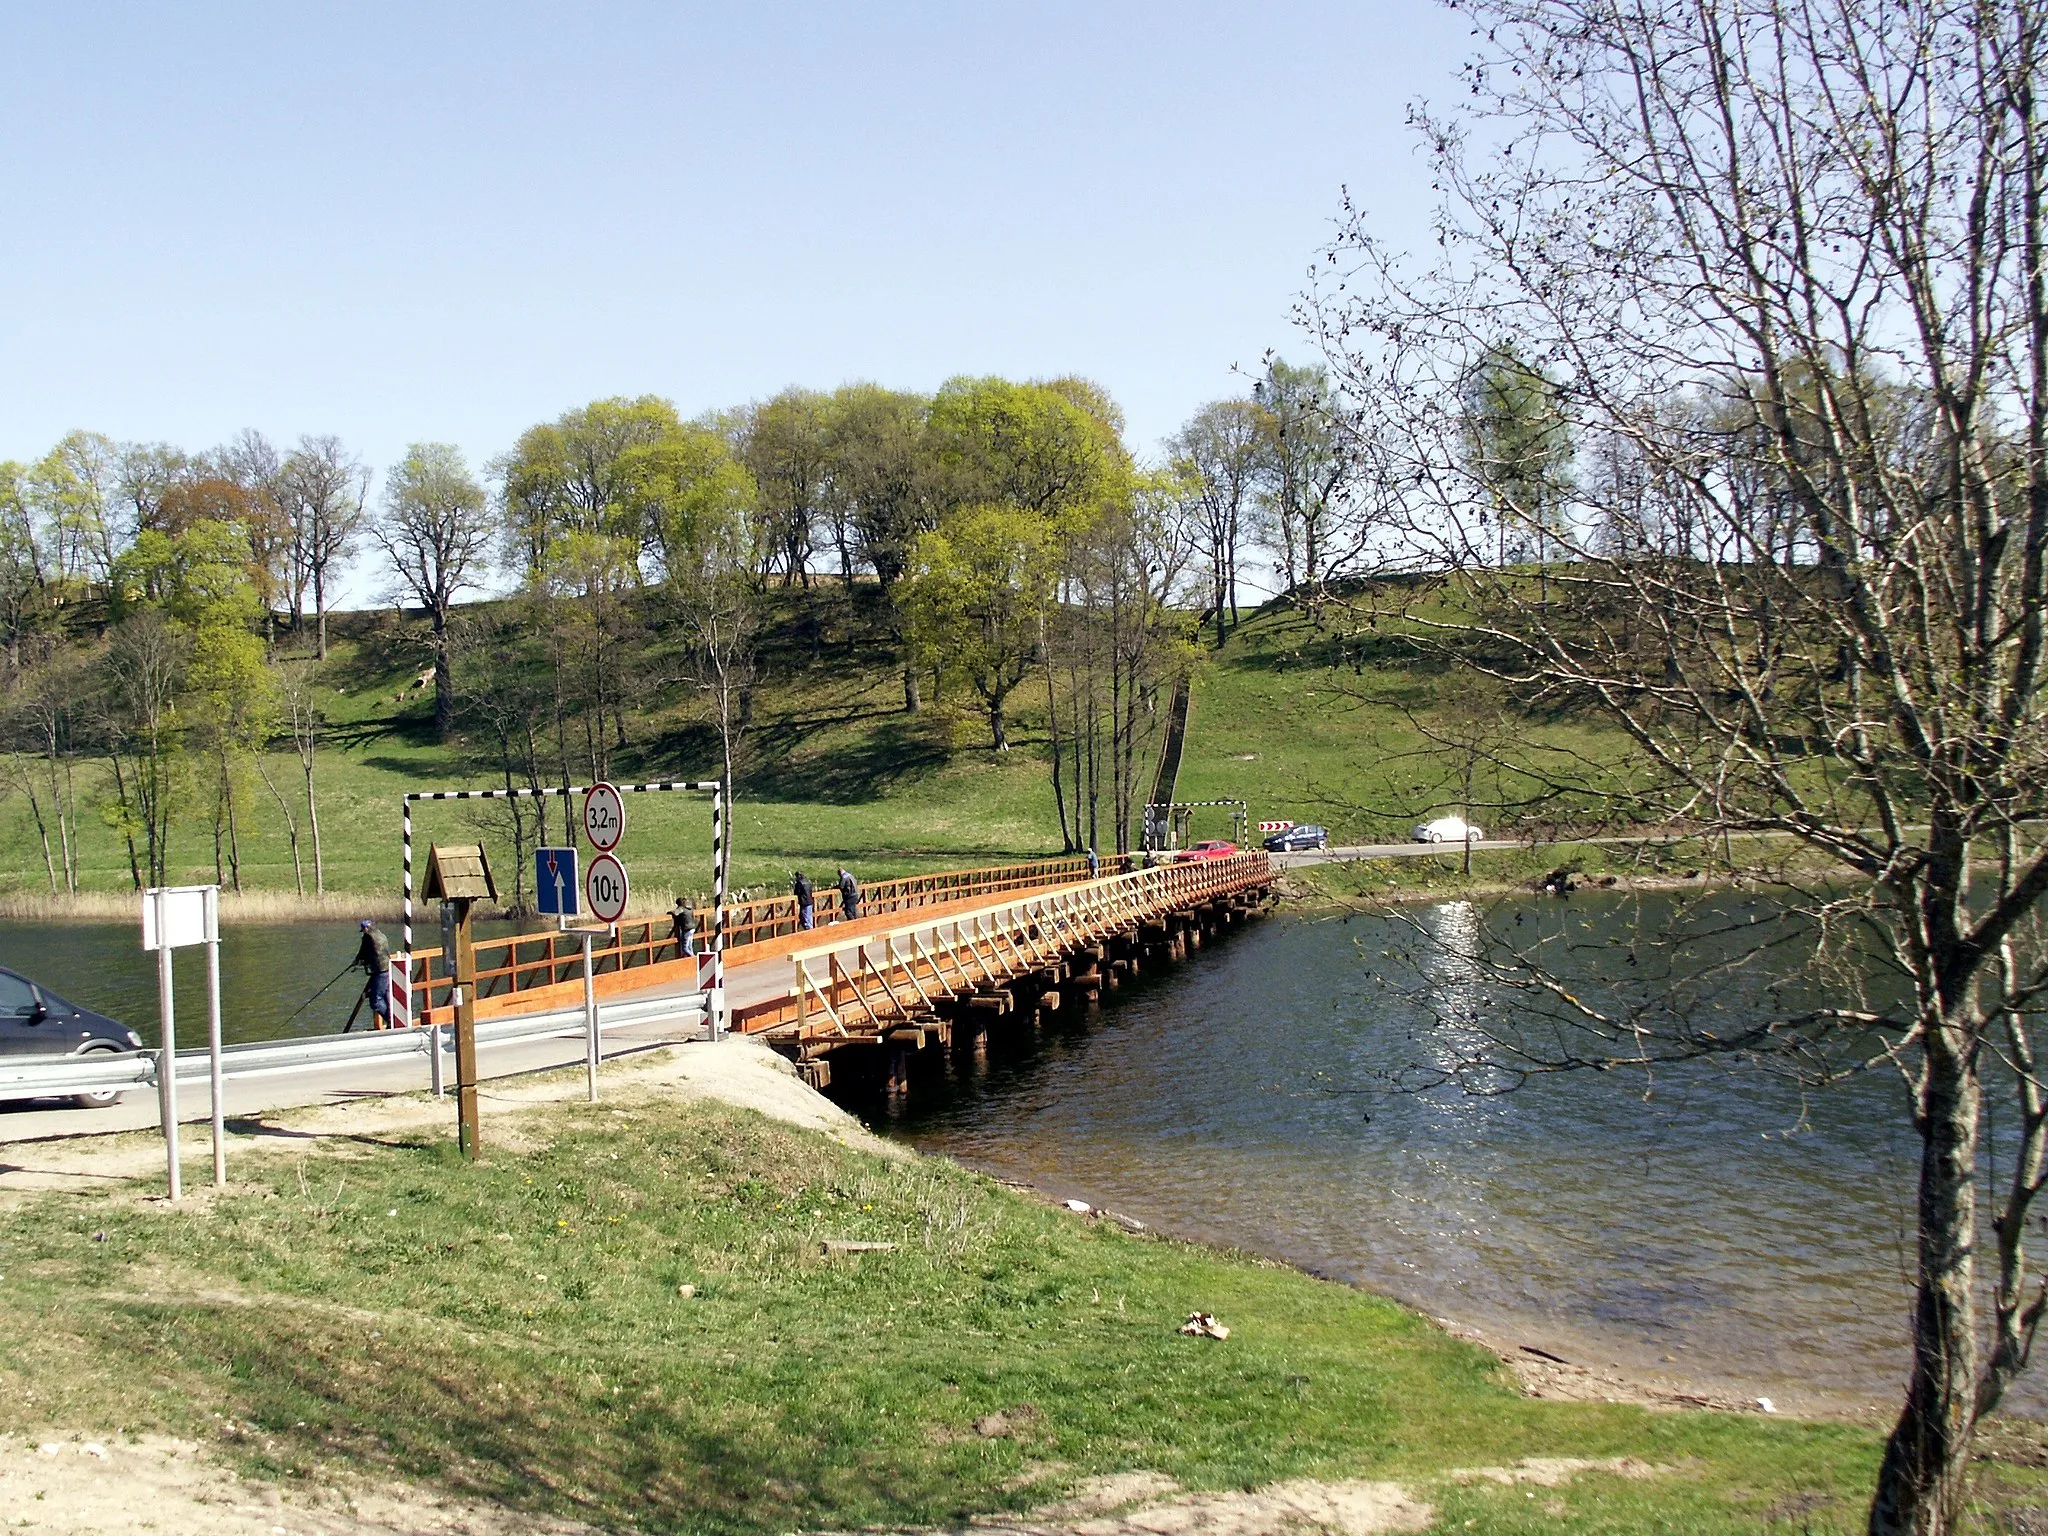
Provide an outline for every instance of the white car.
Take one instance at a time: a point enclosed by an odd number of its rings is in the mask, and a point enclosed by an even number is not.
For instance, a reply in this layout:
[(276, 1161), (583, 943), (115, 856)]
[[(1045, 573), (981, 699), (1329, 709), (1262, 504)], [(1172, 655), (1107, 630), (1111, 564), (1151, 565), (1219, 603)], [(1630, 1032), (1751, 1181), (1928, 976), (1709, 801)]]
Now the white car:
[(1484, 840), (1483, 828), (1456, 815), (1446, 815), (1418, 825), (1414, 829), (1413, 840), (1421, 843), (1477, 842)]

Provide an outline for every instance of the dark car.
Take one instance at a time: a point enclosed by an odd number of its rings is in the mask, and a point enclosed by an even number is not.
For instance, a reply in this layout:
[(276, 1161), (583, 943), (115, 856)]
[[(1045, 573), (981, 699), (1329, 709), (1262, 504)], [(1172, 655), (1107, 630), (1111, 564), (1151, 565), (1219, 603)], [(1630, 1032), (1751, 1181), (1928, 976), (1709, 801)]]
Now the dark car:
[[(13, 1056), (125, 1052), (141, 1049), (144, 1043), (135, 1032), (111, 1018), (74, 1004), (14, 971), (0, 966), (0, 1055)], [(103, 1092), (78, 1095), (73, 1101), (82, 1107), (103, 1107), (118, 1101), (119, 1090), (109, 1089)]]
[(1328, 830), (1318, 825), (1302, 824), (1280, 831), (1265, 839), (1263, 846), (1267, 852), (1288, 852), (1328, 848), (1330, 844)]

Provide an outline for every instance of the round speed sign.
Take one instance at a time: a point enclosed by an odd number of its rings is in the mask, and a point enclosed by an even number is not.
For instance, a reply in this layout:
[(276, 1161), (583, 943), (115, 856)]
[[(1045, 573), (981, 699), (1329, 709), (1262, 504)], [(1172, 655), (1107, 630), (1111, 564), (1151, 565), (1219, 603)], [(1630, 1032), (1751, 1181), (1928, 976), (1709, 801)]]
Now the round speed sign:
[(622, 917), (628, 902), (629, 884), (626, 869), (616, 857), (609, 853), (600, 853), (589, 862), (585, 875), (585, 893), (588, 911), (597, 921), (607, 924), (615, 923)]
[(617, 847), (623, 836), (625, 821), (623, 796), (615, 786), (608, 782), (599, 782), (591, 787), (586, 796), (583, 814), (585, 834), (592, 847), (601, 852), (609, 852)]

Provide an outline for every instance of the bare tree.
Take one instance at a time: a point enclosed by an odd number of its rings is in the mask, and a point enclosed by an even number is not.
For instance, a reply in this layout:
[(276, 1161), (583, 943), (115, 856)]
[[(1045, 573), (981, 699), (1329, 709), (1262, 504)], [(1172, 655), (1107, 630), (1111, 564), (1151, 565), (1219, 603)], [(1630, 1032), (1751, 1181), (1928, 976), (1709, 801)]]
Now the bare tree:
[(1225, 644), (1229, 626), (1237, 622), (1237, 567), (1245, 518), (1266, 458), (1267, 429), (1262, 421), (1263, 408), (1248, 399), (1230, 399), (1211, 402), (1197, 412), (1167, 445), (1173, 461), (1190, 483), (1193, 493), (1187, 503), (1199, 530), (1206, 557), (1217, 647)]
[[(315, 772), (324, 721), (316, 697), (317, 668), (302, 661), (286, 663), (277, 669), (278, 701), (301, 767), (313, 864), (316, 897), (324, 895), (324, 868), (315, 781)], [(291, 831), (295, 871), (298, 866), (297, 834), (294, 819), (287, 810), (287, 824)]]
[[(728, 824), (737, 784), (742, 741), (750, 724), (757, 657), (759, 595), (753, 568), (754, 534), (738, 509), (730, 509), (723, 517), (707, 519), (690, 560), (681, 568), (671, 567), (670, 590), (680, 604), (683, 627), (689, 646), (689, 676), (709, 702), (719, 735)], [(721, 856), (729, 861), (731, 840), (728, 836)]]
[[(1442, 573), (1450, 601), (1410, 614), (1419, 632), (1467, 665), (1600, 714), (1633, 744), (1637, 804), (1706, 831), (1779, 833), (1805, 852), (1777, 877), (1800, 920), (1789, 928), (1831, 989), (1822, 1001), (1733, 1030), (1680, 1008), (1566, 1007), (1592, 1041), (1496, 1028), (1493, 1049), (1517, 1072), (1752, 1052), (1825, 1080), (1875, 1051), (1902, 1074), (1920, 1147), (1912, 1371), (1869, 1510), (1872, 1532), (1944, 1533), (1957, 1528), (1973, 1432), (2027, 1362), (2048, 1294), (2029, 1267), (2026, 1225), (2048, 1174), (2048, 1097), (2035, 1038), (2048, 984), (2040, 921), (2048, 861), (2035, 820), (2048, 813), (2048, 731), (2041, 690), (2048, 625), (2048, 145), (2040, 118), (2048, 11), (2039, 1), (1841, 0), (1824, 8), (1766, 0), (1475, 0), (1478, 45), (1464, 117), (1418, 112), (1445, 198), (1439, 250), (1419, 265), (1382, 249), (1353, 210), (1305, 311), (1401, 488), (1414, 557)], [(1544, 604), (1522, 574), (1501, 570), (1481, 507), (1502, 492), (1461, 468), (1462, 380), (1502, 344), (1553, 385), (1558, 407), (1607, 460), (1547, 528), (1559, 560)], [(2013, 1140), (1981, 1240), (1976, 1181), (1991, 1173), (1984, 1118), (1992, 1095), (2009, 1097)], [(1989, 1318), (1979, 1317), (1978, 1255), (1989, 1258)]]
[(175, 812), (185, 792), (184, 729), (174, 705), (185, 676), (190, 647), (186, 635), (154, 607), (144, 607), (113, 628), (101, 659), (103, 703), (117, 774), (124, 756), (131, 770), (119, 786), (127, 806), (123, 816), (139, 827), (145, 838), (146, 884), (167, 883), (170, 835)]
[(391, 563), (398, 589), (425, 609), (433, 636), (436, 732), (445, 739), (454, 724), (455, 698), (451, 666), (451, 619), (455, 597), (476, 585), (486, 566), (493, 533), (484, 491), (469, 472), (459, 450), (450, 444), (412, 444), (403, 460), (387, 474), (384, 516), (376, 534)]
[(303, 437), (281, 465), (279, 495), (290, 530), (292, 572), (291, 595), (294, 628), (301, 624), (306, 587), (312, 590), (316, 622), (316, 657), (326, 661), (328, 585), (353, 552), (363, 523), (370, 471), (333, 436)]

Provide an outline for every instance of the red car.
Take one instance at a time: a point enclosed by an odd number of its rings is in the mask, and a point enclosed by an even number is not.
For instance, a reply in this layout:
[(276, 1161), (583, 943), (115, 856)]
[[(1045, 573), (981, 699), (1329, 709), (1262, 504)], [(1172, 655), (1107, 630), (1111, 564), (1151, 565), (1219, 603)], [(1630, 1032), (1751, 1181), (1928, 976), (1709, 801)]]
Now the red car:
[(1227, 840), (1208, 840), (1193, 844), (1178, 856), (1183, 860), (1199, 860), (1220, 859), (1234, 856), (1240, 851), (1235, 843)]

